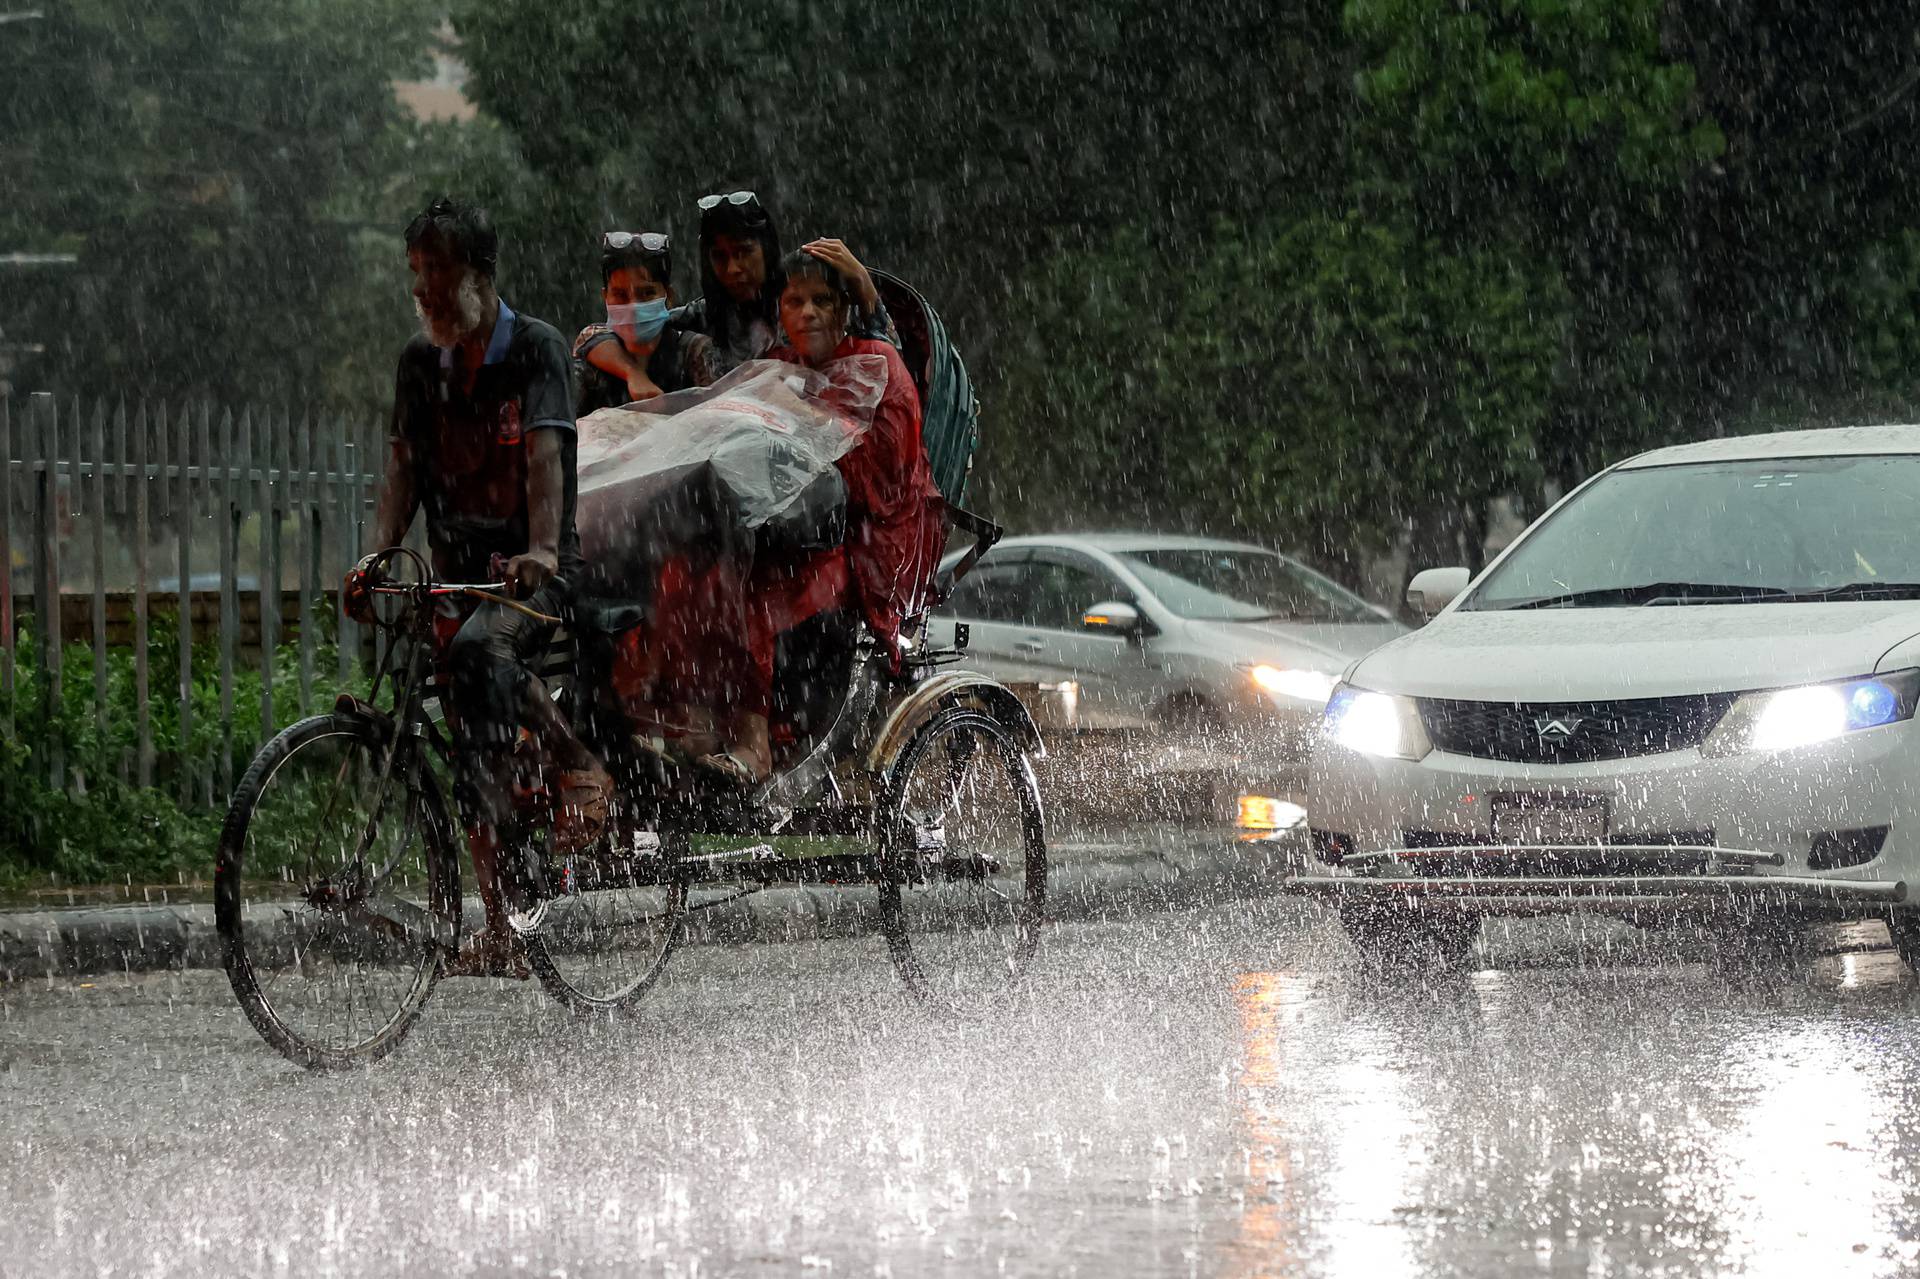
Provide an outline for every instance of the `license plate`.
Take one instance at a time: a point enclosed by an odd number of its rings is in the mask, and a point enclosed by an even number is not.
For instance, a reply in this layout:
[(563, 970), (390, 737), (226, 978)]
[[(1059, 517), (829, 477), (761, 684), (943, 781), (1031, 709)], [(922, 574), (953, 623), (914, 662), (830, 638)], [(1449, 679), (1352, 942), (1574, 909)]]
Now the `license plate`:
[(1491, 833), (1497, 843), (1530, 846), (1575, 845), (1604, 843), (1608, 827), (1608, 805), (1604, 798), (1596, 796), (1536, 796), (1523, 794), (1491, 797)]

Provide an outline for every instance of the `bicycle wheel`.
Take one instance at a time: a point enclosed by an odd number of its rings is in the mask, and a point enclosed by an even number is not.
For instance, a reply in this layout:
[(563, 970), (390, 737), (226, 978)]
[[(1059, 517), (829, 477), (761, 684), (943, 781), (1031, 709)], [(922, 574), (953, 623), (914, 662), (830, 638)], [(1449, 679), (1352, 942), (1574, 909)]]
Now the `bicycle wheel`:
[(1032, 768), (1017, 737), (987, 712), (966, 706), (944, 709), (914, 734), (889, 773), (880, 815), (881, 879), (879, 895), (882, 929), (898, 971), (911, 991), (934, 1008), (964, 1015), (984, 1011), (1020, 981), (1034, 954), (1045, 913), (1047, 858), (1042, 807)]
[(416, 1021), (438, 978), (441, 956), (458, 946), (460, 891), (456, 845), (438, 785), (410, 742), (382, 779), (386, 736), (379, 726), (358, 717), (323, 715), (302, 720), (278, 734), (256, 755), (236, 790), (222, 830), (216, 879), (216, 910), (230, 982), (247, 1016), (269, 1045), (309, 1069), (338, 1069), (371, 1063), (394, 1049)]
[(548, 870), (549, 894), (519, 927), (530, 967), (552, 996), (578, 1015), (619, 1012), (636, 1005), (661, 974), (688, 915), (687, 883), (675, 874), (670, 848), (655, 831), (637, 829), (616, 800), (606, 832), (594, 846), (575, 856), (554, 859)]

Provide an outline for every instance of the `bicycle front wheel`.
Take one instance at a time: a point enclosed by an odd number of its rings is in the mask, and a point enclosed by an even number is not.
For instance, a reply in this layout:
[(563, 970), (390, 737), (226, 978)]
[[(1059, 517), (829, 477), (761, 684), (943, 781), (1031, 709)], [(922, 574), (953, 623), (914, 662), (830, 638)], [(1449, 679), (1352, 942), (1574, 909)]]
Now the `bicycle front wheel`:
[(439, 787), (411, 740), (389, 764), (386, 729), (355, 715), (320, 715), (293, 724), (261, 748), (236, 789), (222, 832), (216, 876), (216, 911), (229, 979), (247, 1017), (267, 1042), (296, 1063), (311, 1069), (339, 1069), (370, 1063), (396, 1048), (418, 1017), (437, 980), (441, 958), (457, 946), (461, 911), (457, 847)]

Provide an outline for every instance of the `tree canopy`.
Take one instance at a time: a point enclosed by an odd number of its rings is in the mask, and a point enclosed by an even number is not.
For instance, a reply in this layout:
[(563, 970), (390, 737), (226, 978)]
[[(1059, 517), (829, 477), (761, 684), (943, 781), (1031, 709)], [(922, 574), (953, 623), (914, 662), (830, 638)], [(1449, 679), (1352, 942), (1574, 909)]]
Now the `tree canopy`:
[(391, 347), (405, 334), (405, 311), (368, 289), (371, 265), (392, 244), (407, 164), (402, 113), (391, 83), (426, 66), (433, 20), (398, 0), (288, 0), (267, 7), (240, 0), (77, 0), (47, 7), (43, 18), (0, 26), (0, 142), (9, 193), (0, 204), (0, 251), (77, 257), (73, 266), (0, 267), (7, 307), (0, 326), (49, 348), (26, 372), (53, 389), (282, 400), (314, 396), (364, 399), (391, 386)]
[(484, 199), (503, 229), (502, 286), (518, 304), (569, 329), (596, 313), (595, 238), (610, 226), (676, 232), (683, 298), (695, 288), (694, 197), (752, 187), (774, 207), (788, 243), (835, 233), (932, 296), (970, 358), (990, 431), (977, 500), (1019, 523), (1157, 524), (1246, 532), (1295, 544), (1340, 571), (1402, 537), (1473, 533), (1496, 494), (1533, 500), (1636, 448), (1713, 432), (1911, 412), (1920, 350), (1920, 224), (1904, 187), (1920, 161), (1920, 20), (1904, 0), (1821, 7), (1655, 0), (1323, 0), (1271, 10), (1212, 1), (1125, 0), (1082, 8), (965, 0), (934, 6), (885, 0), (587, 0), (551, 7), (454, 0), (450, 14), (480, 119), (427, 128), (398, 112), (390, 81), (415, 72), (440, 17), (389, 0), (80, 0), (0, 38), (0, 147), (21, 197), (0, 208), (4, 248), (82, 251), (75, 272), (8, 275), (14, 314), (0, 322), (54, 346), (34, 371), (52, 385), (92, 378), (209, 396), (307, 389), (377, 405), (406, 320), (396, 236), (405, 214), (442, 186)]

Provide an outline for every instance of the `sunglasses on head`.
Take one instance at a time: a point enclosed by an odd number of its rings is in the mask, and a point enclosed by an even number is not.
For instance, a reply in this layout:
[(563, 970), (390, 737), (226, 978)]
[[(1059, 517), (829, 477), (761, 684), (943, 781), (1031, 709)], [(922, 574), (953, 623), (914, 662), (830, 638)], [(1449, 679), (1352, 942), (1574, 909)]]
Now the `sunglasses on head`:
[(670, 247), (670, 238), (666, 233), (645, 232), (610, 231), (603, 236), (603, 248), (618, 251), (636, 247), (647, 253), (667, 253)]
[(758, 206), (757, 194), (750, 190), (739, 190), (728, 194), (709, 194), (699, 198), (697, 205), (702, 212), (712, 211), (724, 203), (737, 207)]

